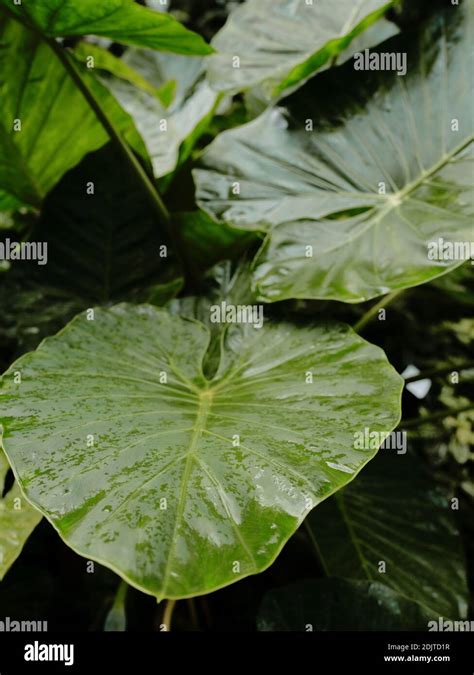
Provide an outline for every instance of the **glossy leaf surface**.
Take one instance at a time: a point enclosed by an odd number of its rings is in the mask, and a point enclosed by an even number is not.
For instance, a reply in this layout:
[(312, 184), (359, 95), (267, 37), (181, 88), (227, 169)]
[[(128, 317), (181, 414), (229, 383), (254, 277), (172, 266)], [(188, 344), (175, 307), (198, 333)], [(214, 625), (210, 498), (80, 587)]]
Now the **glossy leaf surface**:
[[(0, 207), (8, 208), (12, 197), (20, 202), (39, 207), (46, 195), (67, 171), (76, 165), (88, 153), (100, 148), (108, 140), (108, 136), (89, 105), (52, 50), (40, 37), (14, 20), (6, 19), (0, 12), (0, 70), (2, 74), (0, 86)], [(104, 88), (96, 85), (95, 95), (104, 111), (117, 129), (126, 137), (133, 147), (139, 147), (141, 142), (129, 117)]]
[[(260, 330), (248, 324), (231, 325), (224, 334), (218, 371), (211, 382), (201, 372), (211, 336), (207, 326), (149, 306), (121, 306), (78, 316), (61, 332), (15, 363), (2, 379), (1, 416), (4, 427), (4, 448), (24, 491), (73, 549), (110, 567), (136, 587), (159, 598), (191, 596), (211, 591), (267, 568), (313, 506), (351, 480), (377, 450), (355, 450), (354, 431), (367, 424), (377, 430), (392, 430), (399, 420), (402, 382), (378, 347), (371, 346), (342, 324), (307, 326), (265, 323)], [(12, 373), (21, 372), (21, 384), (15, 384)]]
[(217, 104), (217, 95), (204, 79), (204, 60), (178, 55), (161, 54), (144, 50), (129, 50), (124, 57), (123, 62), (155, 87), (157, 92), (167, 84), (174, 83), (173, 99), (167, 107), (157, 94), (138, 88), (125, 78), (111, 77), (102, 80), (125, 110), (132, 118), (145, 143), (152, 163), (155, 176), (161, 178), (173, 172), (189, 155), (195, 143), (207, 125)]
[(473, 235), (474, 192), (471, 187), (474, 107), (469, 75), (472, 52), (471, 32), (474, 14), (472, 0), (431, 17), (420, 31), (401, 35), (379, 46), (372, 54), (407, 53), (407, 77), (392, 72), (356, 71), (352, 62), (318, 76), (282, 104), (284, 108), (268, 111), (252, 123), (220, 135), (203, 157), (204, 168), (195, 173), (199, 204), (212, 215), (240, 227), (270, 231), (254, 268), (254, 284), (260, 298), (272, 302), (289, 298), (312, 298), (359, 302), (395, 290), (424, 283), (463, 263), (460, 259), (429, 254), (433, 242), (471, 242)]
[(355, 38), (379, 20), (393, 3), (386, 0), (338, 0), (337, 8), (331, 0), (318, 0), (309, 4), (303, 0), (249, 0), (232, 12), (226, 24), (212, 41), (217, 53), (210, 62), (209, 80), (218, 91), (233, 92), (245, 90), (258, 86), (260, 96), (269, 102), (301, 84), (347, 48)]

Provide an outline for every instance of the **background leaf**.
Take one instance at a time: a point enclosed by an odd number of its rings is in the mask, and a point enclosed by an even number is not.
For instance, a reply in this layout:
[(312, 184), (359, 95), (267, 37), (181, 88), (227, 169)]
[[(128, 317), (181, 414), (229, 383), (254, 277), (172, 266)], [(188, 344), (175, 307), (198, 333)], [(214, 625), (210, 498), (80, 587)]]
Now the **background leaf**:
[[(419, 604), (428, 619), (436, 619), (440, 616), (455, 619), (466, 617), (468, 593), (465, 570), (465, 563), (458, 532), (448, 496), (435, 488), (428, 475), (410, 455), (395, 454), (397, 450), (381, 450), (376, 458), (349, 488), (340, 491), (309, 516), (308, 521), (328, 575), (383, 583), (403, 597)], [(378, 566), (382, 560), (386, 563), (386, 571), (381, 573)]]
[[(108, 141), (108, 136), (86, 101), (49, 46), (34, 33), (28, 30), (15, 20), (9, 20), (0, 14), (0, 68), (2, 75), (0, 82), (0, 208), (7, 208), (23, 203), (39, 207), (47, 194), (67, 171), (79, 163), (86, 154), (99, 148)], [(129, 116), (123, 111), (106, 89), (95, 83), (94, 92), (107, 116), (135, 149), (142, 149), (142, 154), (146, 156), (146, 152)], [(15, 120), (21, 121), (21, 130), (15, 130)]]
[(193, 258), (201, 269), (205, 270), (213, 266), (220, 261), (237, 259), (254, 244), (259, 242), (259, 238), (246, 231), (240, 231), (223, 223), (216, 223), (204, 211), (198, 211), (173, 214), (174, 221), (179, 228), (186, 245), (193, 252)]
[[(35, 267), (31, 272), (41, 285), (57, 288), (70, 295), (85, 300), (90, 304), (110, 302), (132, 297), (134, 292), (142, 291), (142, 300), (147, 288), (159, 282), (168, 281), (178, 275), (178, 267), (166, 234), (157, 222), (155, 214), (143, 198), (142, 186), (128, 165), (124, 164), (113, 146), (109, 144), (86, 159), (79, 167), (68, 173), (47, 199), (39, 222), (32, 235), (32, 240), (48, 242), (48, 265)], [(90, 194), (91, 184), (94, 192)]]
[[(405, 79), (394, 72), (358, 72), (351, 62), (318, 76), (282, 104), (286, 108), (268, 111), (254, 122), (218, 136), (203, 157), (204, 168), (195, 172), (199, 205), (214, 217), (243, 228), (271, 230), (255, 264), (254, 284), (260, 298), (270, 302), (290, 298), (312, 298), (359, 302), (398, 289), (410, 287), (427, 281), (459, 266), (463, 260), (429, 260), (428, 243), (442, 237), (446, 242), (472, 240), (473, 192), (468, 178), (472, 167), (473, 105), (468, 76), (468, 59), (472, 49), (469, 34), (474, 14), (471, 0), (432, 17), (421, 30), (401, 35), (379, 46), (374, 52), (408, 53), (408, 72)], [(451, 130), (454, 118), (459, 121), (459, 131)]]
[[(68, 172), (45, 200), (41, 216), (28, 230), (29, 239), (49, 245), (47, 265), (40, 266), (34, 261), (18, 261), (11, 264), (11, 269), (2, 273), (0, 288), (0, 304), (2, 311), (0, 330), (1, 370), (22, 353), (34, 349), (42, 339), (58, 331), (79, 312), (98, 303), (106, 305), (119, 300), (132, 299), (164, 305), (181, 290), (183, 283), (180, 270), (165, 233), (156, 221), (156, 216), (143, 197), (142, 187), (128, 165), (123, 163), (114, 146), (109, 144), (87, 156), (79, 166)], [(3, 235), (17, 242), (19, 234), (6, 231)], [(162, 257), (162, 246), (166, 246), (167, 257)], [(91, 183), (94, 187), (94, 194), (88, 193)]]
[(41, 519), (41, 514), (28, 503), (21, 493), (19, 488), (15, 481), (12, 485), (6, 486), (6, 480), (9, 469), (8, 462), (0, 446), (0, 580), (2, 580), (8, 570), (20, 554), (26, 541)]
[(427, 630), (427, 624), (418, 606), (380, 583), (332, 578), (327, 579), (303, 581), (290, 586), (270, 591), (265, 597), (257, 619), (257, 623), (259, 631), (380, 631)]
[[(209, 80), (216, 90), (233, 93), (258, 87), (257, 95), (268, 103), (299, 86), (319, 69), (325, 66), (347, 48), (352, 40), (380, 19), (393, 3), (386, 0), (365, 0), (355, 3), (351, 0), (338, 0), (337, 11), (332, 0), (318, 0), (311, 4), (297, 0), (249, 0), (232, 12), (226, 24), (211, 42), (218, 52), (210, 61)], [(397, 32), (396, 25), (384, 22), (384, 38)], [(240, 59), (239, 67), (235, 67), (234, 60), (236, 56)]]
[(217, 95), (209, 86), (204, 78), (204, 60), (185, 56), (161, 54), (143, 50), (128, 50), (123, 59), (125, 64), (153, 86), (157, 92), (169, 83), (174, 83), (173, 96), (169, 106), (165, 105), (158, 95), (137, 87), (122, 77), (110, 77), (101, 79), (127, 113), (131, 116), (146, 145), (152, 163), (155, 176), (161, 178), (173, 172), (177, 166), (187, 159), (196, 142), (205, 130), (213, 115), (218, 99)]
[(212, 48), (198, 35), (187, 30), (171, 16), (162, 12), (157, 12), (139, 5), (132, 0), (82, 0), (36, 0), (17, 5), (11, 0), (0, 0), (0, 4), (23, 21), (36, 26), (48, 37), (56, 37), (94, 35), (110, 38), (115, 41), (138, 46), (181, 53), (202, 55), (212, 53)]

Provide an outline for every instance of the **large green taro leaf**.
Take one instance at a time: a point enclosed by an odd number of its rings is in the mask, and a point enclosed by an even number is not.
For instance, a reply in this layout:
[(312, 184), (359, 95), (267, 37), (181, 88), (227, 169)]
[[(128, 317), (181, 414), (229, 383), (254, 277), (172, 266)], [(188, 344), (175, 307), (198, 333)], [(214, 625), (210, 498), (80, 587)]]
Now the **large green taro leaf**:
[(207, 54), (213, 51), (200, 36), (186, 29), (170, 15), (143, 7), (131, 0), (24, 0), (20, 5), (12, 0), (0, 0), (0, 4), (29, 25), (33, 25), (46, 36), (51, 37), (94, 35), (110, 38), (115, 41), (138, 46), (187, 54)]
[(364, 72), (355, 70), (352, 62), (317, 76), (297, 93), (283, 102), (284, 108), (268, 111), (254, 122), (219, 136), (202, 159), (206, 168), (196, 172), (197, 194), (201, 206), (216, 217), (242, 228), (271, 230), (255, 264), (254, 283), (259, 296), (268, 302), (289, 298), (316, 298), (358, 302), (398, 289), (424, 283), (463, 263), (458, 259), (430, 259), (429, 244), (442, 238), (447, 242), (470, 242), (473, 238), (472, 142), (473, 100), (469, 76), (472, 51), (473, 0), (431, 17), (418, 33), (407, 33), (388, 41), (371, 53), (407, 53), (408, 72), (405, 78), (394, 72)]
[[(23, 203), (39, 206), (46, 195), (69, 169), (75, 166), (87, 153), (99, 148), (108, 140), (108, 136), (89, 105), (52, 50), (37, 34), (25, 28), (15, 20), (6, 19), (0, 11), (0, 143), (0, 207), (9, 208), (5, 192)], [(133, 147), (138, 148), (146, 157), (146, 152), (129, 116), (123, 111), (106, 89), (96, 85), (94, 89), (96, 98), (111, 121)]]
[(20, 492), (18, 485), (14, 483), (11, 488), (7, 490), (6, 494), (2, 497), (5, 487), (5, 482), (9, 469), (9, 465), (0, 446), (0, 581), (20, 554), (25, 542), (42, 518), (41, 514), (28, 503)]
[[(298, 86), (347, 48), (353, 40), (379, 20), (393, 3), (386, 0), (338, 0), (336, 9), (333, 0), (317, 0), (310, 4), (303, 0), (248, 0), (231, 14), (225, 26), (213, 39), (213, 45), (218, 53), (210, 60), (209, 79), (213, 87), (220, 91), (236, 92), (258, 87), (259, 97), (269, 102)], [(384, 38), (396, 32), (396, 26), (384, 21)]]
[[(366, 424), (377, 430), (392, 430), (399, 420), (402, 382), (380, 349), (368, 344), (345, 325), (333, 324), (314, 326), (265, 323), (260, 330), (248, 324), (232, 324), (223, 332), (222, 356), (213, 381), (206, 381), (201, 369), (211, 335), (205, 325), (150, 306), (120, 305), (75, 318), (65, 329), (16, 362), (3, 377), (1, 402), (4, 448), (26, 497), (48, 518), (72, 549), (113, 569), (134, 586), (159, 598), (184, 597), (209, 592), (269, 566), (312, 507), (352, 479), (376, 451), (354, 449), (354, 431)], [(21, 372), (21, 384), (15, 384), (13, 372)]]
[(440, 616), (452, 619), (466, 618), (468, 593), (464, 558), (461, 541), (447, 496), (435, 488), (432, 481), (410, 455), (396, 454), (396, 450), (383, 450), (355, 482), (329, 499), (310, 515), (307, 521), (316, 542), (327, 572), (331, 575), (383, 583), (402, 596), (418, 604), (428, 619), (436, 619)]
[(257, 626), (260, 631), (299, 631), (303, 632), (336, 631), (394, 631), (413, 630), (426, 631), (427, 623), (419, 607), (380, 582), (359, 581), (335, 578), (308, 580), (270, 591), (265, 596), (257, 618)]

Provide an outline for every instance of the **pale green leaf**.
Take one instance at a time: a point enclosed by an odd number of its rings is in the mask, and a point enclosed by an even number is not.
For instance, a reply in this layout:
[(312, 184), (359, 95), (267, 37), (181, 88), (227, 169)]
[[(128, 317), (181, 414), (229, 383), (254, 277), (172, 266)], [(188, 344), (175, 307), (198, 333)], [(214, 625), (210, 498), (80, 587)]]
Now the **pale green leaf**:
[(5, 487), (5, 480), (10, 466), (0, 446), (0, 581), (20, 554), (26, 541), (42, 518), (41, 514), (28, 503), (21, 493), (16, 481), (2, 498)]
[[(223, 333), (220, 361), (212, 381), (206, 380), (202, 369), (210, 339), (209, 329), (200, 322), (184, 319), (147, 305), (120, 305), (110, 309), (96, 309), (93, 320), (85, 314), (79, 315), (59, 334), (13, 364), (2, 380), (1, 407), (5, 450), (25, 493), (74, 550), (115, 570), (132, 585), (161, 599), (187, 597), (209, 592), (267, 568), (313, 507), (351, 480), (377, 451), (354, 449), (354, 430), (367, 425), (378, 431), (394, 429), (399, 419), (402, 382), (379, 348), (369, 345), (348, 327), (338, 324), (308, 326), (266, 322), (260, 330), (249, 324), (232, 324)], [(15, 384), (12, 373), (21, 372), (21, 384)]]
[[(135, 86), (125, 79), (117, 77), (102, 78), (102, 82), (107, 86), (133, 120), (144, 141), (153, 166), (155, 177), (161, 178), (170, 174), (188, 157), (194, 145), (206, 127), (216, 107), (218, 96), (209, 86), (204, 78), (204, 60), (178, 55), (170, 55), (141, 50), (129, 50), (124, 57), (124, 63), (153, 85), (157, 91), (153, 94)], [(163, 87), (169, 88), (171, 82), (173, 86), (171, 100), (167, 106), (162, 102)], [(171, 93), (165, 89), (165, 94)]]
[[(383, 0), (338, 0), (336, 8), (332, 0), (315, 0), (311, 3), (301, 0), (248, 0), (232, 12), (226, 24), (212, 41), (218, 53), (210, 59), (209, 80), (217, 90), (231, 93), (256, 88), (258, 96), (268, 102), (294, 89), (347, 49), (353, 40), (378, 21), (394, 3)], [(395, 25), (382, 20), (383, 39), (397, 32)], [(372, 36), (377, 40), (378, 33)]]
[(254, 267), (254, 285), (260, 299), (274, 301), (290, 298), (330, 299), (357, 303), (391, 291), (422, 284), (459, 266), (464, 259), (431, 256), (429, 246), (440, 241), (468, 243), (474, 239), (472, 173), (474, 102), (469, 76), (472, 53), (473, 0), (434, 15), (422, 27), (385, 42), (371, 53), (407, 53), (407, 77), (386, 71), (360, 72), (351, 62), (318, 76), (282, 103), (282, 108), (271, 110), (249, 124), (218, 136), (203, 158), (204, 168), (195, 173), (199, 205), (218, 219), (253, 230), (270, 231)]

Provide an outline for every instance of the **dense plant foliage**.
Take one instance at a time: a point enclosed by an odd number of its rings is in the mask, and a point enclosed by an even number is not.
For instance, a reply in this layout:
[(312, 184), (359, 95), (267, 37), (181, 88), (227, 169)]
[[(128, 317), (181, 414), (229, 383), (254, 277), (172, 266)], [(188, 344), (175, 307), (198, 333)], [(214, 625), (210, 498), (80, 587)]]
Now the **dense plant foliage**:
[[(473, 0), (406, 3), (384, 0), (299, 2), (282, 0), (137, 2), (127, 0), (39, 0), (20, 3), (0, 0), (0, 358), (3, 374), (0, 395), (0, 602), (6, 614), (45, 617), (63, 628), (63, 596), (69, 597), (69, 629), (169, 628), (175, 600), (192, 599), (178, 605), (173, 624), (182, 629), (335, 630), (428, 630), (431, 621), (469, 619), (473, 475), (473, 308), (472, 63)], [(18, 592), (31, 573), (43, 579), (33, 590)]]

